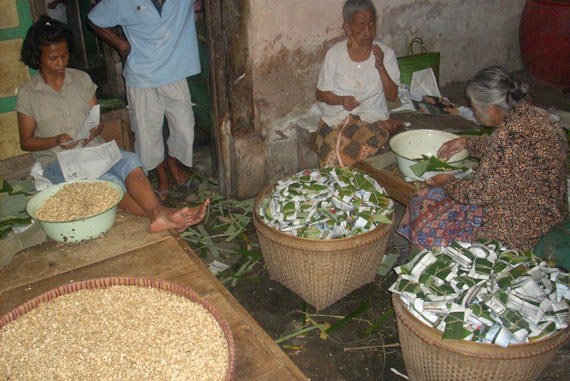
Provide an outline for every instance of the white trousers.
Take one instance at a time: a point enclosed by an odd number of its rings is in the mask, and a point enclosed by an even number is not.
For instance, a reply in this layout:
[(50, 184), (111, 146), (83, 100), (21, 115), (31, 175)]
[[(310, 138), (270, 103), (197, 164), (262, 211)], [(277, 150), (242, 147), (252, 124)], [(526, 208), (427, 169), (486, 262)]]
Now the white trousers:
[(164, 147), (162, 129), (165, 115), (168, 122), (170, 135), (167, 141), (168, 155), (175, 158), (188, 167), (192, 167), (194, 132), (195, 122), (190, 94), (186, 78), (171, 84), (155, 88), (141, 88), (127, 87), (127, 99), (129, 105), (132, 131), (135, 135), (135, 150), (148, 170), (154, 169), (164, 161)]

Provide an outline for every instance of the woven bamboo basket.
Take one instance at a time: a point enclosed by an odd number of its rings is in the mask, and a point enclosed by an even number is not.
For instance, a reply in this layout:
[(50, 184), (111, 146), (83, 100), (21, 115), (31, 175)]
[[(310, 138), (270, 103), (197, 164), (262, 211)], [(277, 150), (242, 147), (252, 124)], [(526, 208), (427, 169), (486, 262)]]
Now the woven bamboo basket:
[(498, 345), (465, 341), (446, 341), (442, 339), (442, 332), (427, 325), (415, 317), (406, 307), (401, 300), (399, 295), (393, 294), (392, 300), (396, 316), (399, 338), (407, 373), (410, 380), (454, 381), (467, 380), (479, 381), (484, 380), (510, 380), (514, 381), (535, 380), (554, 357), (561, 345), (570, 337), (570, 329), (563, 330), (548, 338), (524, 344), (514, 344), (504, 348)]
[(181, 296), (185, 297), (193, 302), (201, 304), (215, 318), (223, 332), (227, 342), (229, 354), (228, 358), (229, 362), (225, 380), (233, 380), (236, 359), (235, 352), (235, 346), (229, 325), (220, 314), (218, 310), (211, 305), (192, 290), (170, 282), (161, 279), (149, 278), (123, 277), (109, 277), (107, 278), (100, 278), (71, 283), (61, 286), (44, 293), (29, 301), (19, 306), (0, 318), (0, 329), (7, 324), (37, 307), (40, 304), (56, 298), (63, 295), (72, 293), (84, 289), (104, 289), (113, 286), (125, 286), (150, 287), (166, 291)]
[(368, 232), (350, 238), (321, 240), (295, 237), (276, 230), (268, 225), (259, 218), (258, 213), (260, 202), (271, 193), (274, 185), (269, 185), (257, 196), (254, 206), (253, 220), (257, 233), (263, 257), (271, 278), (282, 284), (318, 310), (322, 310), (356, 289), (374, 280), (375, 276), (384, 256), (392, 225), (383, 224)]

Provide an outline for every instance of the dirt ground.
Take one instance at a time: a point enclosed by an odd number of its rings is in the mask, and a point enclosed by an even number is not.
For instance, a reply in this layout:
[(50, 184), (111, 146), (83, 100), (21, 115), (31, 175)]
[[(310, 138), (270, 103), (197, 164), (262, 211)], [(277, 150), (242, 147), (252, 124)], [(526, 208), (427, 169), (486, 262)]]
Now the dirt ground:
[[(318, 330), (312, 331), (303, 336), (298, 336), (280, 344), (282, 348), (307, 377), (314, 380), (405, 380), (392, 371), (392, 368), (403, 374), (407, 374), (400, 348), (392, 345), (399, 344), (395, 316), (393, 312), (372, 335), (362, 333), (369, 325), (361, 321), (353, 320), (335, 332), (325, 340), (320, 337)], [(299, 297), (275, 281), (271, 280), (265, 267), (261, 263), (250, 276), (260, 279), (259, 283), (248, 281), (239, 281), (235, 287), (227, 288), (265, 330), (275, 339), (279, 338), (303, 326), (303, 300)], [(373, 322), (392, 309), (391, 294), (388, 289), (397, 277), (391, 272), (385, 277), (377, 276), (374, 281), (351, 293), (318, 314), (326, 316), (315, 319), (318, 323), (328, 322), (332, 324), (339, 321), (331, 316), (345, 316), (358, 308), (365, 301), (371, 306), (358, 317)], [(568, 380), (568, 371), (570, 364), (570, 340), (538, 379), (545, 381)], [(407, 256), (406, 240), (397, 235), (392, 237), (392, 246), (387, 252), (401, 251), (400, 262)], [(397, 218), (400, 219), (404, 209), (403, 205), (397, 205)], [(306, 312), (315, 313), (315, 309), (309, 306)], [(368, 349), (354, 349), (357, 347), (373, 347)]]
[[(375, 333), (369, 335), (362, 333), (369, 326), (361, 321), (353, 320), (326, 339), (321, 338), (317, 329), (283, 342), (284, 350), (310, 380), (353, 380), (398, 379), (389, 369), (393, 368), (405, 374), (402, 355), (398, 347), (381, 348), (382, 345), (398, 343), (395, 319), (390, 316)], [(261, 283), (241, 282), (229, 290), (267, 332), (276, 339), (303, 326), (303, 300), (275, 281), (270, 280), (266, 269), (261, 266), (255, 276), (261, 279)], [(391, 275), (385, 279), (379, 279), (355, 291), (319, 313), (326, 316), (314, 319), (319, 323), (329, 322), (331, 324), (339, 320), (329, 316), (344, 316), (355, 310), (364, 302), (368, 302), (371, 307), (358, 317), (374, 322), (391, 308), (391, 300), (387, 289), (396, 276)], [(371, 349), (355, 350), (346, 350), (357, 347), (376, 347)], [(314, 308), (308, 306), (308, 313), (315, 313)]]
[[(372, 336), (361, 333), (368, 325), (354, 321), (345, 326), (325, 340), (319, 337), (319, 332), (313, 331), (282, 343), (292, 345), (292, 349), (284, 348), (285, 352), (310, 380), (405, 380), (391, 371), (391, 368), (407, 375), (400, 347), (381, 348), (383, 345), (398, 344), (398, 338), (395, 318), (392, 314)], [(234, 296), (269, 334), (276, 339), (300, 327), (303, 323), (301, 310), (303, 305), (303, 300), (275, 281), (270, 280), (267, 271), (261, 266), (255, 276), (261, 279), (261, 283), (239, 282), (237, 286), (229, 289)], [(359, 307), (362, 302), (368, 302), (371, 307), (359, 317), (373, 321), (392, 308), (388, 287), (396, 279), (392, 273), (386, 278), (378, 278), (373, 282), (353, 292), (320, 313), (326, 315), (346, 315)], [(570, 363), (570, 342), (567, 342), (544, 372), (539, 379), (545, 381), (568, 380), (568, 367)], [(347, 351), (347, 348), (362, 347), (366, 346), (375, 347), (370, 349)], [(332, 322), (336, 320), (325, 317), (318, 320)], [(310, 307), (308, 312), (315, 312)]]
[[(298, 296), (277, 282), (271, 279), (262, 259), (246, 274), (249, 280), (238, 280), (234, 287), (229, 282), (225, 285), (233, 295), (275, 341), (310, 324), (305, 318), (305, 312), (318, 324), (334, 324), (366, 303), (370, 307), (326, 338), (322, 338), (318, 329), (291, 338), (280, 343), (282, 349), (310, 380), (405, 380), (391, 369), (407, 375), (399, 343), (395, 317), (392, 310), (391, 295), (388, 289), (396, 278), (393, 270), (385, 277), (378, 275), (374, 281), (356, 290), (325, 309), (317, 313), (314, 307), (308, 305)], [(542, 374), (540, 379), (545, 381), (566, 380), (570, 361), (570, 340), (559, 352), (555, 359)], [(394, 233), (394, 227), (391, 233), (387, 253), (399, 253), (398, 263), (406, 262), (408, 251), (407, 241), (399, 235)], [(371, 323), (387, 315), (387, 317), (374, 333), (368, 334), (363, 333)], [(255, 246), (257, 238), (251, 223), (246, 232), (247, 240)], [(399, 222), (405, 210), (404, 205), (395, 202), (395, 221)], [(186, 192), (172, 192), (169, 201), (174, 206), (179, 202)], [(204, 262), (209, 265), (213, 258), (205, 255)]]
[[(314, 380), (404, 380), (391, 369), (407, 374), (400, 349), (395, 318), (388, 289), (395, 279), (395, 273), (391, 272), (385, 277), (377, 276), (375, 281), (356, 290), (317, 314), (313, 307), (307, 305), (306, 312), (318, 324), (333, 324), (365, 303), (369, 304), (368, 309), (326, 338), (322, 338), (318, 329), (294, 337), (280, 343), (281, 347), (308, 378)], [(301, 298), (271, 279), (261, 259), (247, 275), (251, 280), (239, 280), (234, 287), (228, 282), (225, 286), (266, 331), (270, 336), (276, 340), (306, 325), (304, 310), (305, 304)], [(570, 339), (561, 349), (538, 379), (544, 381), (567, 380), (570, 367)], [(538, 104), (548, 109), (552, 106), (559, 109), (570, 111), (569, 98), (558, 89), (535, 85), (533, 97)], [(407, 241), (396, 233), (392, 229), (388, 252), (400, 254), (399, 263), (405, 262), (408, 254)], [(453, 83), (441, 90), (458, 104), (464, 104), (464, 83)], [(197, 148), (194, 153), (198, 156), (199, 169), (205, 176), (208, 171), (209, 151)], [(385, 314), (390, 314), (373, 334), (366, 334), (362, 332)], [(183, 201), (188, 190), (172, 193), (170, 201), (174, 205)], [(405, 210), (403, 205), (396, 203), (396, 226)], [(246, 232), (248, 240), (253, 243), (257, 240), (252, 224)], [(213, 258), (204, 257), (207, 265)]]

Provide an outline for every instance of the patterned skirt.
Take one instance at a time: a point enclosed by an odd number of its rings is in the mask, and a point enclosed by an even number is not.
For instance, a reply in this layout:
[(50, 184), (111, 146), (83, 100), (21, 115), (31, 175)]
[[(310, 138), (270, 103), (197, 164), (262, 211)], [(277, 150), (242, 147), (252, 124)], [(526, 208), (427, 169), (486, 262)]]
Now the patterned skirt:
[(388, 142), (389, 134), (382, 126), (382, 122), (367, 123), (362, 121), (358, 115), (349, 114), (341, 124), (334, 126), (328, 126), (321, 118), (318, 128), (315, 142), (317, 146), (317, 153), (319, 157), (319, 164), (321, 168), (329, 166), (340, 167), (348, 166), (380, 153), (383, 146)]
[(446, 246), (455, 241), (471, 242), (478, 227), (483, 223), (484, 215), (484, 207), (477, 205), (467, 205), (457, 203), (447, 196), (441, 187), (435, 187), (421, 189), (412, 197), (400, 224), (398, 227), (397, 232), (410, 240), (410, 250)]

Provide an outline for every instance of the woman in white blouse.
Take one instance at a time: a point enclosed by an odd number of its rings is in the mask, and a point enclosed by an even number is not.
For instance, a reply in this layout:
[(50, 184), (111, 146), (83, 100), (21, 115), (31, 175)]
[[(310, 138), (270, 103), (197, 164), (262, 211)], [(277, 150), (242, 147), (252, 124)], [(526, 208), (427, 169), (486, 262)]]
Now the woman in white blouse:
[[(319, 75), (316, 92), (316, 97), (322, 107), (322, 118), (319, 128), (319, 135), (331, 129), (340, 128), (348, 122), (348, 115), (358, 116), (360, 121), (370, 124), (375, 123), (386, 132), (390, 133), (402, 127), (401, 123), (389, 119), (386, 100), (394, 101), (397, 97), (400, 72), (394, 51), (384, 44), (376, 40), (376, 10), (371, 0), (347, 0), (343, 8), (343, 27), (348, 39), (334, 44), (327, 53)], [(383, 145), (387, 140), (388, 133), (381, 140)]]

